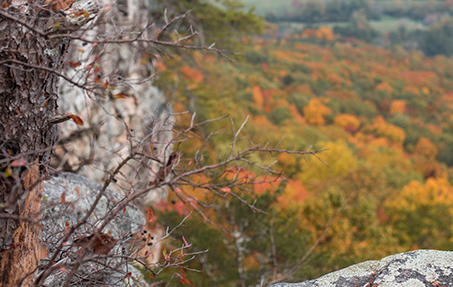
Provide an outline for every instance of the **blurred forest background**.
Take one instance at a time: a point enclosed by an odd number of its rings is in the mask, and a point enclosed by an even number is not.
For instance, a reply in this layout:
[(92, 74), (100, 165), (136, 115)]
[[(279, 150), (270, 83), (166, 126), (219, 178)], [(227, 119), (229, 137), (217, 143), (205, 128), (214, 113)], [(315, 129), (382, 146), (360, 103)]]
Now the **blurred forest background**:
[[(232, 60), (206, 52), (168, 50), (155, 60), (158, 71), (155, 84), (164, 91), (178, 116), (177, 123), (181, 128), (189, 124), (193, 114), (199, 122), (229, 113), (237, 126), (250, 115), (237, 148), (246, 148), (250, 142), (301, 150), (328, 149), (319, 155), (330, 167), (313, 157), (303, 158), (284, 153), (277, 156), (273, 154), (258, 155), (253, 159), (265, 165), (278, 161), (272, 168), (283, 172), (286, 179), (278, 185), (262, 184), (251, 190), (234, 190), (267, 213), (257, 213), (225, 193), (210, 197), (205, 212), (213, 224), (195, 213), (165, 243), (166, 251), (179, 247), (183, 237), (198, 251), (209, 250), (188, 263), (188, 267), (201, 272), (188, 272), (185, 280), (171, 279), (174, 271), (169, 269), (156, 279), (148, 273), (149, 282), (171, 282), (175, 285), (216, 286), (247, 286), (277, 280), (289, 272), (291, 276), (285, 281), (302, 281), (366, 260), (382, 258), (390, 254), (422, 248), (453, 250), (453, 34), (453, 1), (307, 0), (244, 0), (244, 7), (235, 1), (183, 1), (171, 6), (170, 14), (192, 9), (193, 24), (203, 27), (202, 42), (241, 53)], [(228, 155), (233, 135), (230, 121), (217, 121), (197, 130), (199, 145), (181, 143), (175, 148), (187, 155), (202, 154), (205, 162), (213, 164)], [(174, 204), (154, 206), (157, 222), (163, 226), (175, 227), (191, 210), (191, 206), (171, 197), (166, 201)], [(232, 166), (230, 174), (211, 174), (212, 178), (237, 177), (246, 181), (248, 177), (259, 177), (266, 181), (266, 175)], [(195, 198), (205, 198), (207, 194), (203, 189), (184, 190)], [(334, 217), (334, 221), (314, 250), (301, 260), (319, 238)], [(188, 26), (181, 25), (177, 28), (183, 31)], [(192, 162), (181, 162), (188, 168)], [(210, 178), (199, 178), (200, 183)]]

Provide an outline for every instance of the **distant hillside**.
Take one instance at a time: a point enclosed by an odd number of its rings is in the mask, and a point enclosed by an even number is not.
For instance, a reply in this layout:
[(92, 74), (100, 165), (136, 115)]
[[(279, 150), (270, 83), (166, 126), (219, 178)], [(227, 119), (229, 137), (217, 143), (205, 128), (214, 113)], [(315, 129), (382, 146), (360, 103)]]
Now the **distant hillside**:
[(247, 7), (255, 6), (258, 13), (264, 16), (268, 22), (277, 23), (286, 34), (288, 31), (299, 32), (303, 29), (324, 26), (333, 27), (336, 33), (347, 37), (353, 37), (361, 39), (369, 43), (385, 46), (401, 45), (409, 50), (416, 49), (423, 51), (428, 56), (443, 54), (448, 56), (453, 53), (452, 43), (450, 42), (453, 24), (450, 18), (453, 14), (453, 6), (451, 1), (438, 1), (434, 0), (426, 1), (370, 1), (348, 0), (341, 1), (333, 0), (304, 0), (282, 1), (263, 1), (245, 0)]
[[(226, 59), (195, 53), (193, 65), (180, 67), (180, 57), (158, 62), (160, 71), (157, 83), (176, 101), (175, 112), (189, 111), (190, 115), (181, 115), (181, 126), (196, 112), (196, 120), (201, 121), (230, 113), (237, 125), (251, 116), (242, 133), (244, 139), (237, 143), (239, 150), (252, 142), (301, 150), (328, 149), (319, 155), (330, 167), (313, 157), (265, 154), (255, 157), (263, 166), (279, 160), (272, 168), (283, 171), (289, 181), (279, 186), (262, 185), (251, 192), (236, 190), (251, 202), (255, 199), (266, 207), (267, 215), (256, 214), (232, 200), (226, 204), (209, 197), (218, 227), (206, 227), (201, 217), (193, 216), (181, 234), (197, 248), (206, 248), (208, 243), (221, 248), (208, 267), (197, 261), (190, 266), (206, 272), (191, 274), (191, 280), (203, 286), (226, 282), (233, 285), (238, 284), (237, 269), (228, 267), (237, 264), (237, 256), (229, 252), (236, 241), (229, 235), (242, 230), (244, 238), (254, 238), (250, 243), (244, 243), (243, 279), (250, 285), (264, 278), (271, 280), (273, 272), (284, 274), (314, 244), (336, 212), (341, 206), (341, 211), (324, 239), (311, 255), (309, 264), (298, 270), (294, 278), (308, 279), (362, 260), (381, 258), (394, 252), (420, 248), (453, 249), (453, 192), (452, 177), (453, 171), (453, 59), (442, 56), (428, 58), (417, 52), (410, 53), (401, 48), (385, 49), (365, 44), (354, 38), (340, 41), (330, 28), (322, 27), (278, 40), (276, 30), (269, 30), (267, 41), (256, 37), (244, 55), (244, 61), (231, 62)], [(216, 131), (231, 131), (231, 122), (219, 122), (197, 132), (199, 137), (210, 136), (203, 152), (204, 160), (215, 162), (229, 153), (232, 133)], [(184, 210), (163, 213), (160, 218), (163, 222), (176, 224)], [(186, 154), (194, 153), (201, 147), (182, 143), (177, 147)], [(203, 197), (203, 190), (184, 190), (198, 198)], [(244, 178), (254, 175), (255, 170), (237, 172)], [(269, 251), (274, 243), (276, 259)], [(200, 234), (206, 234), (205, 239), (200, 240)]]
[(243, 3), (248, 7), (254, 7), (257, 9), (255, 10), (258, 15), (266, 15), (270, 12), (285, 12), (291, 7), (291, 3), (294, 1), (292, 0), (270, 1), (264, 0), (265, 1), (255, 0), (244, 0), (240, 1)]

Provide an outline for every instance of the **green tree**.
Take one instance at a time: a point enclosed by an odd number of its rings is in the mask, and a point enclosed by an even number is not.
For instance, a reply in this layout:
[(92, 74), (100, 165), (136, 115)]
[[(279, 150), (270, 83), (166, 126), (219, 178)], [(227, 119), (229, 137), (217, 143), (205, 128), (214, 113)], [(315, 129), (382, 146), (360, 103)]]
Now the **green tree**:
[(420, 41), (420, 47), (424, 53), (428, 56), (433, 56), (441, 54), (448, 56), (453, 55), (453, 19), (448, 19), (432, 25), (428, 30), (423, 33), (423, 36)]
[[(197, 286), (249, 286), (261, 281), (270, 282), (295, 264), (307, 250), (310, 242), (310, 232), (304, 228), (303, 219), (293, 210), (279, 210), (275, 205), (282, 194), (282, 188), (275, 191), (267, 191), (259, 195), (252, 192), (239, 192), (238, 194), (249, 202), (256, 202), (255, 207), (266, 212), (266, 214), (254, 211), (235, 199), (227, 195), (227, 198), (214, 200), (210, 204), (213, 209), (212, 218), (216, 225), (206, 224), (201, 216), (194, 214), (188, 219), (183, 227), (178, 229), (166, 243), (171, 248), (177, 247), (183, 244), (182, 236), (193, 246), (193, 253), (201, 252), (202, 254), (188, 264), (190, 268), (199, 270), (203, 272), (191, 272), (188, 278)], [(159, 214), (159, 220), (166, 226), (172, 227), (178, 225), (183, 218), (174, 211)], [(170, 280), (173, 272), (167, 269), (162, 276), (165, 281)], [(212, 251), (204, 254), (207, 249)]]
[(268, 114), (268, 116), (269, 120), (276, 125), (280, 125), (283, 121), (291, 118), (290, 112), (289, 112), (288, 108), (284, 107), (278, 107), (274, 109)]
[[(184, 13), (188, 13), (183, 23), (177, 26), (178, 31), (183, 35), (193, 26), (200, 34), (194, 41), (200, 41), (202, 45), (210, 45), (215, 43), (215, 47), (219, 47), (223, 49), (229, 49), (236, 52), (245, 47), (241, 40), (244, 35), (258, 34), (263, 32), (263, 21), (254, 13), (253, 9), (246, 10), (243, 4), (235, 0), (217, 0), (213, 2), (202, 0), (157, 0), (152, 6), (151, 15), (161, 14), (165, 7), (170, 15), (176, 15)], [(159, 36), (165, 39), (166, 33)]]

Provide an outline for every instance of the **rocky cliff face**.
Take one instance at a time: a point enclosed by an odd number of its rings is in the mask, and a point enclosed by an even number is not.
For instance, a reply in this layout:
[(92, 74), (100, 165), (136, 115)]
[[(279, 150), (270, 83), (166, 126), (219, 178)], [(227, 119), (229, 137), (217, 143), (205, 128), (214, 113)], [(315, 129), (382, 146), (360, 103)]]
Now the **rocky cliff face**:
[[(162, 159), (171, 152), (172, 124), (171, 108), (166, 102), (165, 96), (157, 89), (151, 85), (144, 87), (136, 85), (130, 87), (128, 98), (115, 100), (107, 99), (92, 100), (66, 85), (62, 85), (63, 94), (60, 109), (62, 113), (70, 112), (80, 116), (85, 122), (84, 126), (80, 127), (71, 122), (64, 123), (59, 126), (60, 138), (60, 144), (56, 151), (59, 160), (54, 162), (54, 166), (68, 167), (72, 171), (101, 183), (108, 172), (116, 167), (120, 161), (130, 153), (132, 145), (140, 146), (144, 153), (158, 153)], [(145, 159), (141, 159), (124, 168), (122, 176), (114, 189), (122, 193), (126, 193), (145, 188), (150, 181), (154, 179), (155, 175), (151, 170), (157, 170), (156, 162)], [(165, 195), (165, 190), (156, 190), (147, 194), (146, 202), (156, 200)]]
[(369, 287), (375, 286), (384, 287), (412, 287), (445, 286), (453, 286), (453, 252), (448, 251), (426, 250), (417, 250), (415, 251), (392, 255), (379, 260), (368, 261), (350, 266), (339, 271), (333, 272), (316, 279), (299, 283), (282, 283), (271, 286), (275, 287), (358, 287), (356, 286)]
[[(106, 174), (134, 149), (140, 148), (143, 154), (156, 153), (163, 159), (171, 152), (172, 124), (172, 112), (163, 93), (153, 86), (152, 80), (155, 72), (153, 58), (156, 49), (152, 44), (139, 42), (118, 44), (101, 42), (112, 40), (119, 41), (140, 35), (144, 38), (152, 38), (156, 27), (149, 25), (150, 19), (146, 9), (147, 1), (142, 0), (132, 1), (119, 1), (113, 5), (111, 0), (101, 0), (105, 12), (98, 20), (99, 24), (97, 28), (81, 34), (81, 38), (88, 41), (73, 40), (67, 59), (69, 63), (66, 73), (72, 81), (77, 82), (79, 86), (61, 79), (58, 103), (60, 114), (72, 113), (79, 116), (84, 122), (84, 126), (77, 126), (71, 121), (58, 124), (59, 142), (53, 163), (54, 167), (62, 167), (100, 182), (105, 178)], [(144, 188), (155, 176), (150, 170), (157, 170), (156, 163), (142, 158), (125, 167), (116, 187), (111, 187), (123, 193)], [(155, 200), (166, 194), (164, 190), (156, 190), (149, 193), (145, 201)]]
[[(70, 173), (61, 173), (44, 181), (42, 227), (43, 248), (48, 259), (52, 258), (55, 248), (61, 243), (62, 235), (68, 227), (74, 225), (89, 211), (94, 200), (102, 188), (101, 184), (82, 176)], [(93, 268), (93, 264), (89, 261), (82, 265), (79, 271), (81, 278), (87, 278), (80, 281), (78, 286), (93, 286), (93, 282), (97, 282), (97, 286), (116, 286), (125, 279), (125, 274), (131, 272), (136, 280), (130, 280), (130, 286), (147, 286), (141, 278), (140, 272), (130, 265), (125, 263), (123, 256), (140, 247), (137, 246), (132, 247), (135, 234), (139, 233), (145, 224), (145, 220), (141, 211), (135, 205), (129, 205), (124, 211), (116, 216), (106, 227), (104, 231), (105, 236), (104, 240), (109, 239), (111, 241), (90, 247), (90, 252), (103, 255), (108, 253), (110, 257), (100, 257), (96, 259), (103, 264), (104, 268)], [(89, 248), (78, 242), (95, 232), (97, 226), (101, 225), (106, 216), (115, 204), (123, 199), (117, 192), (107, 189), (104, 195), (87, 221), (79, 230), (72, 235), (64, 245), (66, 257), (59, 258), (57, 263), (74, 263), (78, 258), (69, 254), (76, 254), (83, 248)], [(67, 273), (56, 270), (45, 281), (46, 286), (63, 286), (67, 278)]]

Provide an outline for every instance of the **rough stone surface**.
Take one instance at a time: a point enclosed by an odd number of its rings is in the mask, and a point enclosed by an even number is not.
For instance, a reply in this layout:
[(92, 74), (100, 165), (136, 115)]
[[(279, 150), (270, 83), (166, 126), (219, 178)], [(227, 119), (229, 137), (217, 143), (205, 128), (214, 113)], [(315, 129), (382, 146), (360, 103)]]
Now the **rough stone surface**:
[[(61, 173), (44, 182), (43, 213), (42, 221), (44, 226), (42, 232), (43, 241), (49, 253), (48, 257), (52, 256), (53, 248), (59, 244), (67, 224), (71, 225), (86, 214), (102, 187), (99, 183), (79, 175), (68, 173)], [(88, 264), (80, 268), (80, 273), (90, 279), (85, 282), (77, 282), (77, 286), (92, 286), (95, 281), (97, 286), (149, 286), (141, 278), (140, 272), (117, 257), (101, 259), (106, 267), (93, 272), (95, 266)], [(104, 231), (120, 241), (113, 247), (109, 254), (122, 254), (122, 247), (128, 247), (128, 239), (134, 234), (140, 232), (145, 223), (144, 214), (136, 207), (132, 205), (127, 207), (125, 212), (120, 214), (108, 224)], [(93, 214), (81, 228), (74, 235), (68, 243), (69, 246), (75, 238), (88, 235), (98, 226), (102, 223), (102, 217), (122, 198), (119, 194), (111, 190), (107, 189)], [(44, 281), (46, 286), (62, 286), (66, 279), (66, 274), (56, 271)], [(62, 263), (72, 259), (65, 258), (58, 262)], [(130, 271), (133, 279), (125, 277)], [(75, 250), (79, 247), (71, 247)]]
[[(149, 148), (151, 144), (155, 149), (154, 153), (164, 162), (172, 150), (171, 144), (173, 121), (172, 111), (163, 93), (149, 83), (145, 85), (131, 85), (127, 92), (132, 94), (125, 99), (112, 100), (108, 98), (94, 101), (87, 98), (83, 92), (62, 82), (60, 89), (59, 111), (63, 114), (69, 112), (79, 116), (86, 122), (82, 128), (69, 121), (59, 125), (59, 139), (61, 139), (61, 146), (56, 148), (56, 159), (53, 166), (62, 166), (66, 169), (100, 182), (105, 179), (105, 174), (110, 170), (116, 168), (121, 161), (130, 154), (131, 140), (136, 147), (140, 143), (143, 154), (152, 154)], [(146, 189), (150, 181), (154, 180), (154, 174), (160, 167), (155, 161), (144, 158), (139, 161), (130, 161), (122, 170), (122, 174), (117, 176), (118, 184), (111, 189), (121, 192), (128, 190), (139, 190)], [(145, 199), (137, 204), (160, 200), (167, 195), (166, 189), (153, 189), (145, 195)], [(118, 92), (126, 93), (120, 89)]]
[[(73, 226), (80, 218), (84, 216), (91, 206), (102, 187), (102, 185), (97, 182), (76, 174), (68, 173), (62, 173), (53, 177), (49, 180), (44, 181), (43, 203), (43, 218), (44, 224), (43, 233), (44, 237), (48, 234), (53, 234), (65, 228), (66, 222)], [(132, 205), (127, 207), (125, 214), (119, 214), (106, 228), (103, 232), (110, 232), (115, 238), (123, 237), (127, 234), (133, 234), (137, 233), (141, 230), (145, 223), (144, 215), (138, 208)], [(98, 225), (103, 221), (97, 220), (104, 216), (121, 198), (120, 194), (107, 189), (96, 208), (92, 216), (88, 220), (87, 228), (92, 229), (93, 226)], [(62, 197), (64, 193), (64, 200), (68, 204), (62, 204)]]
[[(72, 113), (81, 117), (84, 122), (83, 127), (75, 125), (72, 121), (59, 124), (59, 141), (52, 164), (56, 167), (61, 167), (99, 182), (103, 181), (107, 172), (117, 167), (119, 163), (133, 151), (138, 151), (142, 154), (157, 156), (164, 163), (172, 151), (172, 144), (174, 120), (172, 109), (162, 91), (155, 87), (152, 80), (156, 71), (153, 61), (143, 60), (160, 53), (148, 43), (139, 43), (115, 45), (97, 43), (115, 36), (121, 39), (125, 35), (141, 35), (146, 38), (153, 38), (156, 32), (156, 25), (149, 25), (149, 11), (142, 7), (149, 7), (153, 1), (140, 0), (126, 1), (98, 0), (104, 7), (109, 7), (107, 23), (85, 33), (83, 38), (90, 39), (96, 43), (89, 43), (81, 41), (72, 41), (68, 56), (69, 61), (79, 62), (81, 66), (76, 69), (68, 65), (65, 73), (74, 81), (85, 87), (95, 84), (91, 66), (95, 63), (100, 63), (98, 75), (102, 75), (102, 82), (107, 80), (112, 90), (95, 94), (86, 91), (62, 79), (59, 86), (58, 110), (60, 114)], [(161, 166), (154, 160), (144, 157), (140, 160), (129, 161), (117, 178), (119, 184), (111, 188), (117, 191), (132, 190), (136, 191), (146, 189)], [(167, 188), (157, 188), (145, 194), (136, 204), (140, 205), (161, 200), (167, 196)], [(91, 51), (103, 51), (93, 53), (89, 56), (81, 55), (80, 50)], [(125, 98), (118, 99), (112, 96), (116, 94), (124, 94)], [(118, 31), (119, 26), (122, 31)]]
[(380, 260), (368, 261), (353, 265), (338, 271), (333, 272), (316, 279), (299, 283), (281, 283), (271, 286), (276, 287), (319, 287), (369, 287), (373, 286), (386, 287), (408, 287), (441, 286), (453, 286), (453, 252), (432, 250), (418, 250), (409, 252), (392, 255), (384, 258)]

